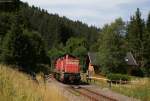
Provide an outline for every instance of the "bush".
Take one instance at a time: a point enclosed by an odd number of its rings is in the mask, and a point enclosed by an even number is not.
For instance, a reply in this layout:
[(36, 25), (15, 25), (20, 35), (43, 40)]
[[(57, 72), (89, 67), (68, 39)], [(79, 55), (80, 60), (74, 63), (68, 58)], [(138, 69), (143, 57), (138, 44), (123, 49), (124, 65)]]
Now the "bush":
[(12, 27), (12, 28), (6, 35), (2, 44), (2, 52), (0, 60), (5, 64), (18, 65), (16, 66), (22, 67), (18, 69), (21, 69), (27, 72), (40, 72), (40, 68), (37, 67), (37, 65), (42, 64), (48, 64), (49, 60), (48, 56), (47, 55), (46, 47), (44, 41), (40, 35), (39, 33), (35, 32), (30, 32), (27, 30), (20, 29), (22, 28), (16, 24), (15, 23)]
[(132, 70), (131, 73), (132, 76), (143, 77), (144, 77), (144, 74), (146, 74), (144, 69), (140, 68), (139, 68)]
[(113, 82), (114, 83), (119, 83), (121, 81), (119, 80), (124, 81), (130, 81), (131, 79), (128, 75), (120, 74), (109, 74), (108, 73), (107, 78)]

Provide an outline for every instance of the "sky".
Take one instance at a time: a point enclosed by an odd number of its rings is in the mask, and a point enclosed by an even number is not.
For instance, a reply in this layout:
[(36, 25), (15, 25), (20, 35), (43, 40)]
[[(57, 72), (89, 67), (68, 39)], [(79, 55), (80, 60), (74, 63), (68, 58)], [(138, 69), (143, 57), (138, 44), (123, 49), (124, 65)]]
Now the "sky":
[(33, 5), (44, 9), (48, 11), (49, 13), (58, 14), (61, 16), (65, 16), (70, 19), (75, 21), (78, 20), (88, 24), (90, 26), (92, 25), (98, 27), (102, 27), (105, 25), (103, 24), (108, 24), (115, 20), (117, 18), (121, 17), (124, 21), (128, 21), (130, 20), (130, 16), (134, 14), (137, 8), (140, 8), (142, 15), (143, 18), (146, 19), (148, 14), (150, 11), (150, 0), (22, 0), (20, 1), (26, 2), (30, 5)]

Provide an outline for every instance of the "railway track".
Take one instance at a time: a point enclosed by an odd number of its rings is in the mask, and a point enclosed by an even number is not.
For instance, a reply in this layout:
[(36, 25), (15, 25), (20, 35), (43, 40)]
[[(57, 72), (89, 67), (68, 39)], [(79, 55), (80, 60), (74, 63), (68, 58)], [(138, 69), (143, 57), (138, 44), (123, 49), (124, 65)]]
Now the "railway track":
[[(49, 82), (52, 83), (57, 84), (58, 87), (62, 88), (61, 91), (62, 89), (62, 93), (66, 94), (66, 97), (68, 97), (69, 101), (140, 101), (140, 100), (132, 98), (119, 94), (118, 94), (114, 92), (109, 92), (101, 91), (97, 90), (100, 89), (93, 86), (84, 84), (79, 85), (65, 84), (61, 83), (56, 80), (51, 78), (52, 81)], [(93, 89), (97, 89), (96, 91)]]
[(108, 96), (98, 93), (94, 91), (88, 89), (84, 87), (78, 86), (70, 86), (70, 90), (71, 89), (75, 92), (85, 97), (86, 97), (91, 101), (118, 101), (116, 99), (108, 97)]

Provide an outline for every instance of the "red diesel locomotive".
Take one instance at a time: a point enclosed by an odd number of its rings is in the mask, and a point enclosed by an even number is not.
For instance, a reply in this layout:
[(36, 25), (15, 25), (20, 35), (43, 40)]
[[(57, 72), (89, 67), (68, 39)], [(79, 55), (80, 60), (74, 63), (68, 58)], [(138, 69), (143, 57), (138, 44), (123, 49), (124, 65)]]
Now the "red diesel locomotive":
[(61, 81), (62, 82), (66, 83), (71, 82), (78, 83), (80, 80), (81, 79), (80, 74), (80, 70), (79, 59), (71, 55), (66, 54), (66, 55), (63, 56), (57, 59), (55, 62), (54, 76), (56, 79)]

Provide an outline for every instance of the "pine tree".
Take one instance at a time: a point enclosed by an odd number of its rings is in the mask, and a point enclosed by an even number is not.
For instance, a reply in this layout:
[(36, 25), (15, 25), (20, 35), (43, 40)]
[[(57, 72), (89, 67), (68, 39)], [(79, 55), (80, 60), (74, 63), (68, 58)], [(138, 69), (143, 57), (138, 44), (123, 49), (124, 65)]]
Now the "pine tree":
[(149, 12), (147, 20), (146, 27), (147, 31), (150, 33), (150, 12)]
[(9, 64), (17, 65), (18, 66), (24, 70), (27, 71), (32, 71), (36, 72), (41, 70), (37, 68), (36, 68), (38, 64), (47, 64), (49, 59), (48, 59), (46, 51), (44, 42), (39, 34), (40, 33), (30, 32), (26, 30), (23, 30), (19, 22), (18, 16), (17, 15), (16, 19), (13, 24), (10, 31), (7, 34), (4, 39), (2, 50), (2, 55), (1, 59), (4, 63)]
[(150, 14), (149, 12), (148, 17), (146, 23), (146, 30), (145, 34), (144, 47), (144, 52), (145, 66), (147, 76), (150, 76)]
[(2, 60), (7, 63), (10, 64), (15, 62), (15, 57), (12, 55), (15, 55), (16, 50), (19, 46), (18, 47), (19, 41), (17, 40), (19, 40), (22, 34), (22, 29), (19, 25), (18, 20), (15, 20), (11, 28), (11, 29), (7, 34), (4, 39), (4, 41), (2, 47)]
[(128, 25), (127, 36), (128, 44), (129, 46), (129, 50), (127, 51), (131, 51), (134, 55), (139, 65), (139, 67), (143, 67), (145, 63), (144, 58), (144, 46), (145, 34), (144, 29), (145, 31), (145, 25), (144, 21), (141, 17), (141, 13), (138, 7), (137, 10), (134, 16), (132, 16), (130, 20), (131, 20)]

